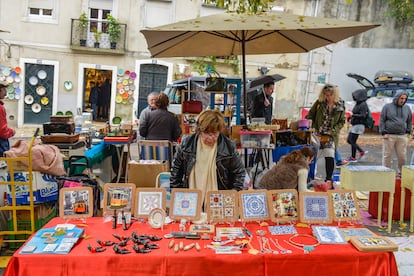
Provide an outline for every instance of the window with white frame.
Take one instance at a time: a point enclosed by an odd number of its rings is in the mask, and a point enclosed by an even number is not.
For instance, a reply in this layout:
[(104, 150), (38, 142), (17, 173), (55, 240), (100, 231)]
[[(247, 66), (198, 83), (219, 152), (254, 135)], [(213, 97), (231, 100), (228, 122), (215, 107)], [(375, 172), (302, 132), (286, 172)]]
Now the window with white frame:
[(106, 21), (108, 13), (114, 16), (115, 16), (112, 11), (113, 7), (113, 0), (90, 0), (89, 5), (89, 17), (91, 21), (90, 26), (90, 31), (95, 30), (102, 33), (106, 33), (107, 25)]
[(27, 5), (27, 20), (30, 21), (34, 21), (47, 23), (48, 22), (53, 23), (57, 23), (57, 12), (59, 0), (28, 0)]
[(145, 6), (144, 27), (153, 27), (167, 24), (172, 23), (173, 9), (173, 3), (170, 1), (146, 1)]

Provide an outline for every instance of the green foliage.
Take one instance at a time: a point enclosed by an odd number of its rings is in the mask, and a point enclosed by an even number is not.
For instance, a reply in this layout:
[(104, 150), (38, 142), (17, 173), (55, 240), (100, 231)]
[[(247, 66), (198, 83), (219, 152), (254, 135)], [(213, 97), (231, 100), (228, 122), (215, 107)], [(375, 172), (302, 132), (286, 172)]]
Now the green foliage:
[(407, 24), (412, 25), (414, 22), (414, 0), (384, 0), (388, 3), (389, 7), (386, 14), (394, 18), (395, 18), (396, 22), (400, 24)]
[(94, 27), (91, 31), (95, 34), (93, 34), (95, 39), (95, 42), (99, 42), (101, 34), (103, 33), (99, 31), (95, 28)]
[(194, 70), (196, 70), (199, 74), (200, 75), (204, 75), (207, 71), (207, 69), (213, 70), (215, 71), (216, 69), (217, 61), (216, 57), (212, 56), (204, 56), (206, 57), (198, 58), (198, 59), (194, 61), (192, 65)]
[(207, 5), (214, 6), (220, 8), (225, 8), (229, 11), (235, 11), (238, 13), (251, 13), (255, 14), (260, 13), (265, 11), (269, 11), (271, 7), (270, 4), (276, 0), (242, 0), (238, 1), (234, 0), (203, 0), (203, 3)]
[(233, 72), (235, 75), (239, 75), (240, 72), (239, 67), (239, 61), (238, 56), (229, 56), (225, 58), (224, 62), (227, 64), (232, 66), (233, 68)]
[(112, 42), (116, 42), (119, 40), (121, 33), (121, 26), (117, 19), (112, 16), (112, 15), (109, 14), (107, 15), (108, 27), (107, 31), (110, 37), (110, 41)]
[(79, 17), (79, 29), (82, 37), (84, 37), (86, 34), (86, 30), (88, 26), (88, 17), (86, 13), (84, 11)]

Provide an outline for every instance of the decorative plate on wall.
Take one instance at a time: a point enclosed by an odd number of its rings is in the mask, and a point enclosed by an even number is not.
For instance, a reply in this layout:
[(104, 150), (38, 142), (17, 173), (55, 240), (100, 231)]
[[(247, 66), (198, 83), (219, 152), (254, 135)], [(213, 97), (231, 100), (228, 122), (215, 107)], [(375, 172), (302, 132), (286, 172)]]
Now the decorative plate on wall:
[(40, 96), (44, 96), (46, 93), (46, 88), (43, 86), (38, 86), (36, 89), (36, 93)]
[(28, 105), (29, 105), (33, 104), (34, 100), (33, 96), (31, 95), (26, 95), (24, 99), (25, 103)]
[(33, 86), (37, 85), (38, 83), (38, 78), (35, 76), (31, 76), (29, 79), (29, 83)]
[(47, 75), (46, 71), (42, 70), (39, 70), (37, 75), (39, 79), (44, 80), (42, 79), (46, 79)]
[(41, 111), (41, 107), (40, 104), (36, 103), (32, 105), (32, 112), (37, 113), (39, 113)]

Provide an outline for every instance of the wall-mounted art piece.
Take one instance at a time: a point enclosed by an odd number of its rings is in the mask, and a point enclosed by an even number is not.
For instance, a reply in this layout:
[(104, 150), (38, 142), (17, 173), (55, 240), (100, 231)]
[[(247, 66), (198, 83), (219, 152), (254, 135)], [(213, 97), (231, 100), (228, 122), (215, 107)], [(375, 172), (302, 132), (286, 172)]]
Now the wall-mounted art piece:
[(64, 219), (79, 218), (83, 218), (92, 217), (93, 213), (93, 191), (91, 187), (74, 187), (72, 188), (61, 188), (59, 192), (59, 216)]
[(240, 216), (242, 221), (256, 221), (265, 220), (269, 219), (269, 210), (267, 202), (267, 190), (244, 190), (239, 192), (239, 202)]
[(233, 222), (237, 221), (239, 216), (238, 205), (238, 195), (237, 191), (233, 190), (220, 190), (218, 191), (211, 191), (207, 192), (205, 200), (205, 208), (207, 215), (207, 221), (212, 222)]
[(173, 188), (171, 194), (170, 211), (169, 215), (171, 219), (176, 220), (186, 219), (189, 220), (194, 221), (199, 219), (201, 214), (202, 198), (202, 194), (201, 190), (195, 189)]
[(333, 209), (333, 221), (355, 221), (361, 219), (359, 207), (358, 200), (356, 196), (356, 192), (352, 190), (331, 190), (327, 192), (331, 198)]
[(330, 198), (327, 192), (302, 192), (299, 194), (300, 200), (300, 206), (299, 211), (300, 217), (300, 221), (304, 223), (332, 223), (332, 210), (331, 206), (332, 206)]
[(270, 219), (275, 222), (291, 222), (298, 219), (299, 215), (298, 210), (298, 193), (296, 189), (282, 189), (280, 190), (269, 190), (267, 193), (267, 198), (270, 211)]
[(135, 217), (142, 218), (148, 218), (149, 215), (152, 209), (157, 209), (155, 208), (161, 209), (165, 211), (166, 207), (166, 190), (163, 188), (137, 188), (135, 194), (135, 204), (134, 213)]
[(136, 186), (134, 183), (106, 183), (104, 186), (103, 210), (103, 212), (110, 212), (116, 210), (121, 210), (129, 212), (132, 212), (133, 208), (134, 198)]

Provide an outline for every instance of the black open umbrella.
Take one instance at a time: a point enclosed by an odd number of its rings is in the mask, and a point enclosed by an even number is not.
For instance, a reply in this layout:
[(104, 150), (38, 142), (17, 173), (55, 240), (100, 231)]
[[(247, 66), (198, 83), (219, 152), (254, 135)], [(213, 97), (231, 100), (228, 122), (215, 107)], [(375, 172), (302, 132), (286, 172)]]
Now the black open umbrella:
[(262, 87), (263, 87), (264, 84), (273, 82), (277, 82), (286, 78), (286, 77), (283, 76), (278, 74), (274, 74), (272, 75), (264, 75), (256, 78), (247, 84), (246, 89), (247, 92), (255, 91), (256, 90)]

